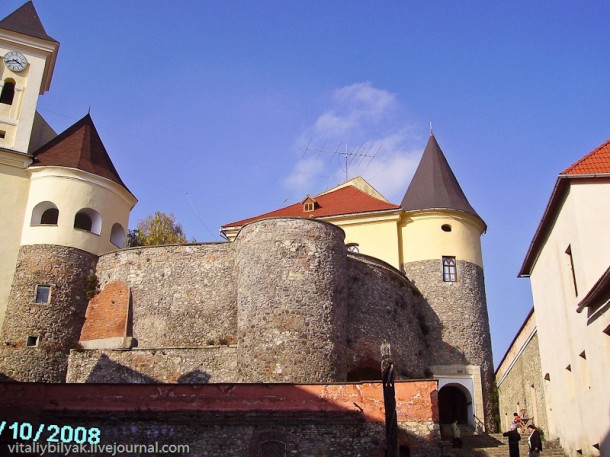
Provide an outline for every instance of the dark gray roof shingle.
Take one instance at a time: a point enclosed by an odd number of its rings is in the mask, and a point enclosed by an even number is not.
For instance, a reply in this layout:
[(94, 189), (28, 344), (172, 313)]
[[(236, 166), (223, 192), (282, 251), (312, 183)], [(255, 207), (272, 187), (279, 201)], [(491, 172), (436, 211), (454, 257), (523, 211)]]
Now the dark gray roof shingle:
[(468, 201), (447, 161), (433, 134), (431, 134), (417, 169), (401, 203), (401, 207), (406, 211), (430, 209), (449, 209), (461, 211), (480, 217)]
[(32, 1), (29, 1), (5, 18), (0, 21), (0, 28), (49, 41), (58, 42), (47, 34), (42, 24)]

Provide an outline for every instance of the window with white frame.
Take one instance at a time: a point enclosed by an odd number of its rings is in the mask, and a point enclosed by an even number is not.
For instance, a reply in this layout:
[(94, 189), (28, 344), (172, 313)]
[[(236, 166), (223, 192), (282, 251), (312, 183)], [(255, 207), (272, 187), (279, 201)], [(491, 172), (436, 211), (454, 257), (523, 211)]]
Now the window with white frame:
[(443, 282), (457, 282), (456, 258), (451, 256), (442, 256)]

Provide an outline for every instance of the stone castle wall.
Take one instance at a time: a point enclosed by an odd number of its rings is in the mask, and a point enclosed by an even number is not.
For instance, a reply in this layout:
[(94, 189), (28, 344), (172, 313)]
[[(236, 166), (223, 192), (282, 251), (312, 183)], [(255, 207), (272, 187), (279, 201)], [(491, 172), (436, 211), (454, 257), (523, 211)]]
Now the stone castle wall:
[(118, 350), (71, 350), (70, 361), (66, 382), (71, 383), (112, 383), (123, 384), (127, 383), (154, 384), (158, 383), (181, 384), (192, 384), (234, 382), (237, 378), (237, 346), (211, 346), (202, 348), (178, 348)]
[[(430, 377), (430, 365), (446, 363), (492, 364), (487, 327), (486, 314), (481, 268), (467, 263), (457, 263), (462, 283), (448, 285), (436, 280), (437, 266), (420, 261), (410, 273), (420, 289), (431, 293), (423, 297), (406, 276), (384, 262), (368, 256), (347, 253), (341, 228), (321, 221), (298, 218), (259, 220), (244, 227), (235, 242), (129, 248), (100, 256), (95, 271), (103, 293), (97, 320), (116, 305), (127, 318), (124, 337), (133, 337), (132, 351), (97, 350), (71, 352), (69, 381), (78, 382), (344, 382), (380, 378), (380, 345), (384, 340), (390, 342), (399, 378)], [(50, 331), (42, 341), (63, 340), (62, 353), (76, 349), (86, 306), (83, 285), (97, 258), (82, 254), (61, 260), (56, 252), (83, 252), (51, 246), (24, 247), (21, 271), (16, 274), (15, 292), (33, 287), (33, 281), (46, 283), (59, 274), (53, 309), (62, 315), (43, 318)], [(29, 311), (14, 306), (8, 338), (23, 324), (18, 315)], [(50, 380), (43, 367), (33, 375), (14, 373), (17, 380)], [(129, 290), (114, 300), (111, 291), (121, 283)], [(32, 358), (23, 363), (9, 362), (26, 373)], [(41, 348), (25, 348), (38, 358), (47, 353)], [(39, 259), (54, 259), (48, 268), (37, 268)], [(97, 335), (94, 320), (86, 335)], [(6, 347), (7, 352), (18, 354), (18, 347)], [(80, 284), (81, 296), (74, 295), (76, 284)], [(39, 271), (38, 279), (24, 272)], [(77, 265), (78, 277), (69, 269)], [(73, 313), (74, 303), (80, 303), (78, 311)], [(54, 375), (55, 382), (66, 380)]]
[(422, 296), (404, 275), (378, 259), (360, 254), (349, 254), (348, 265), (348, 294), (349, 298), (348, 313), (348, 365), (358, 381), (358, 373), (380, 371), (379, 360), (380, 346), (383, 341), (389, 341), (397, 370), (397, 375), (406, 378), (422, 378), (427, 376), (428, 359), (426, 351), (426, 342), (418, 322), (417, 313)]
[(303, 383), (340, 381), (346, 379), (346, 359), (347, 293), (346, 285), (347, 259), (343, 230), (331, 224), (299, 218), (265, 220), (244, 226), (235, 240), (238, 299), (237, 307), (238, 321), (238, 368), (241, 382), (298, 382)]
[[(131, 289), (132, 332), (138, 347), (130, 351), (73, 351), (71, 355), (69, 382), (208, 382), (340, 382), (346, 380), (349, 371), (356, 379), (372, 379), (357, 372), (363, 368), (377, 372), (373, 379), (380, 379), (380, 345), (385, 340), (390, 341), (400, 377), (424, 377), (428, 368), (424, 339), (416, 313), (416, 302), (422, 298), (405, 276), (382, 261), (365, 256), (347, 254), (341, 228), (323, 222), (296, 218), (260, 221), (246, 226), (234, 243), (134, 248), (103, 255), (98, 262), (97, 273), (102, 288), (116, 281), (123, 281)], [(208, 344), (237, 344), (237, 347), (212, 350)]]
[(504, 430), (512, 423), (514, 411), (522, 416), (522, 409), (526, 412), (525, 416), (530, 417), (535, 425), (543, 430), (548, 430), (544, 389), (537, 331), (525, 344), (514, 360), (512, 365), (498, 381), (498, 389), (501, 425)]
[(441, 259), (412, 262), (404, 265), (406, 273), (423, 295), (424, 300), (420, 302), (420, 320), (429, 345), (431, 365), (454, 365), (459, 364), (480, 366), (483, 389), (483, 402), (485, 410), (485, 420), (487, 429), (495, 429), (492, 395), (494, 379), (492, 351), (483, 270), (479, 265), (457, 259), (457, 282), (443, 282)]
[(226, 242), (191, 245), (140, 247), (118, 251), (100, 256), (96, 273), (102, 288), (111, 281), (124, 281), (130, 289), (133, 321), (132, 334), (139, 348), (188, 347), (199, 347), (217, 343), (221, 340), (235, 343), (237, 329), (236, 318), (235, 253), (233, 246)]
[[(26, 381), (65, 382), (69, 350), (77, 345), (84, 320), (88, 302), (86, 294), (88, 276), (94, 272), (98, 257), (76, 248), (53, 245), (27, 245), (21, 247), (18, 256), (17, 264), (9, 298), (6, 317), (3, 327), (3, 347), (0, 353), (0, 373), (4, 373), (4, 378)], [(49, 303), (36, 303), (36, 285), (51, 286)], [(28, 337), (39, 337), (36, 347), (27, 347)]]

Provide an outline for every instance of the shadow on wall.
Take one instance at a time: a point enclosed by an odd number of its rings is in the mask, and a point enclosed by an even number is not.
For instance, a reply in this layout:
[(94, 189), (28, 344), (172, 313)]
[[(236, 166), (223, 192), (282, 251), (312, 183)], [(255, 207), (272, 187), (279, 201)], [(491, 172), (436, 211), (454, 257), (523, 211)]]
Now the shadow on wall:
[(112, 361), (109, 357), (104, 354), (102, 354), (95, 365), (85, 383), (102, 383), (106, 382), (119, 383), (134, 383), (145, 384), (158, 383), (158, 381), (153, 378), (127, 367)]
[[(111, 360), (107, 355), (102, 354), (87, 379), (85, 383), (105, 383), (128, 384), (164, 384), (158, 380)], [(197, 369), (182, 375), (176, 380), (178, 384), (208, 384), (212, 376), (208, 373)]]
[(467, 364), (467, 360), (465, 354), (459, 349), (444, 341), (443, 334), (443, 325), (439, 317), (436, 312), (423, 296), (418, 302), (418, 306), (417, 317), (419, 322), (419, 326), (425, 338), (426, 345), (429, 352), (429, 365), (459, 364)]
[(17, 382), (16, 380), (8, 376), (1, 372), (0, 373), (0, 383), (11, 382)]
[(178, 384), (206, 384), (210, 382), (211, 376), (209, 373), (196, 369), (179, 377), (177, 381)]
[(610, 429), (602, 442), (600, 452), (601, 450), (601, 455), (610, 455)]
[[(0, 383), (0, 416), (22, 417), (30, 423), (65, 423), (78, 415), (86, 418), (90, 427), (98, 427), (106, 442), (144, 443), (156, 436), (166, 444), (188, 444), (191, 455), (235, 455), (252, 457), (297, 454), (349, 457), (356, 455), (379, 457), (384, 455), (385, 439), (384, 414), (378, 403), (383, 401), (382, 383), (314, 385), (264, 384), (151, 385), (137, 384), (117, 384), (110, 389), (103, 384)], [(436, 383), (431, 381), (396, 383), (397, 412), (400, 425), (399, 440), (403, 454), (418, 457), (440, 457), (439, 437), (433, 426), (438, 418)], [(107, 420), (114, 416), (121, 420)]]

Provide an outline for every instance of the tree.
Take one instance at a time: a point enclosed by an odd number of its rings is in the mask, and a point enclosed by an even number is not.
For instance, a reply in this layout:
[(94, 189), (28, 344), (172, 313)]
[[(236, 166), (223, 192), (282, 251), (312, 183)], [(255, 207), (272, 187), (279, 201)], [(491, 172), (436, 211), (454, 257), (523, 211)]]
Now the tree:
[[(128, 247), (173, 244), (183, 244), (189, 242), (184, 233), (181, 224), (177, 223), (173, 214), (168, 215), (162, 212), (157, 211), (154, 215), (148, 216), (143, 220), (139, 220), (137, 228), (128, 232)], [(196, 241), (193, 238), (192, 242)]]

